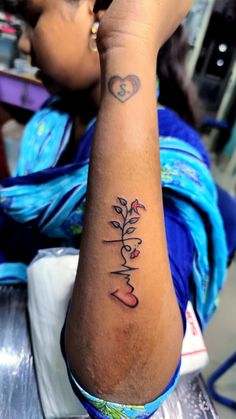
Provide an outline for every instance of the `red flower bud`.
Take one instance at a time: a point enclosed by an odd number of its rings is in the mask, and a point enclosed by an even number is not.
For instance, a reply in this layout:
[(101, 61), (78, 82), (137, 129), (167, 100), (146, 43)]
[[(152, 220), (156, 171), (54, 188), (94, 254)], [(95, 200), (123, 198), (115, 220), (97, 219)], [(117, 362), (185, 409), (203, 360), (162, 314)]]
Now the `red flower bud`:
[(131, 215), (133, 210), (136, 214), (140, 215), (139, 214), (138, 209), (140, 208), (145, 210), (145, 206), (143, 204), (139, 203), (138, 199), (136, 199), (136, 200), (132, 202), (130, 211)]
[(140, 251), (136, 249), (135, 248), (131, 254), (130, 253), (130, 258), (133, 259), (138, 257), (140, 253)]

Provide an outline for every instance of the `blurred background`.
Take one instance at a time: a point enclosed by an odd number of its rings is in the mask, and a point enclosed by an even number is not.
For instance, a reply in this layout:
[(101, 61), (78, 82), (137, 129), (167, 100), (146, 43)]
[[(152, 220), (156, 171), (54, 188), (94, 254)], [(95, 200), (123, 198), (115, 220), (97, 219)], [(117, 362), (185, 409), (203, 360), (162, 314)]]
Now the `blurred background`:
[[(195, 83), (202, 103), (201, 107), (202, 115), (199, 130), (201, 136), (211, 156), (212, 162), (212, 172), (217, 182), (229, 191), (231, 195), (236, 196), (236, 4), (236, 0), (195, 0), (193, 7), (184, 23), (188, 38), (189, 48), (186, 67), (188, 73)], [(48, 96), (47, 92), (35, 76), (36, 69), (31, 66), (29, 58), (18, 52), (17, 43), (23, 25), (19, 17), (15, 16), (11, 8), (11, 0), (7, 1), (9, 6), (7, 13), (3, 6), (3, 0), (1, 0), (0, 7), (0, 177), (3, 178), (14, 173), (19, 151), (22, 134), (25, 125), (32, 115), (42, 104)], [(228, 280), (222, 294), (220, 307), (205, 335), (210, 361), (203, 373), (206, 380), (210, 375), (236, 348), (236, 262), (230, 267)], [(236, 399), (236, 365), (219, 381), (218, 388), (230, 397)], [(226, 419), (236, 418), (236, 412), (216, 403), (219, 416)]]

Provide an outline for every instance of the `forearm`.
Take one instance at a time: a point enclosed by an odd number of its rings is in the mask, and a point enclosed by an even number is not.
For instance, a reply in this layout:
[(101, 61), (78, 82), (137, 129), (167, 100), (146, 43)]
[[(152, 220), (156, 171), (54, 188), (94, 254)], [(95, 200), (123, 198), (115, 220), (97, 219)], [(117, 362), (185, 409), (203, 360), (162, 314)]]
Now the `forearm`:
[[(117, 401), (139, 403), (148, 402), (158, 395), (168, 383), (176, 367), (180, 353), (182, 334), (181, 319), (175, 295), (168, 261), (163, 213), (158, 138), (155, 89), (156, 84), (154, 59), (132, 52), (132, 65), (129, 51), (118, 51), (102, 58), (102, 98), (93, 145), (90, 169), (85, 223), (78, 272), (66, 331), (66, 346), (73, 372), (75, 371), (81, 385), (94, 394)], [(131, 204), (137, 200), (142, 206), (135, 211), (127, 212)], [(131, 233), (124, 235), (128, 228), (136, 228)], [(115, 228), (111, 221), (119, 222), (120, 227)], [(70, 343), (73, 330), (78, 332)], [(142, 391), (137, 394), (141, 383)], [(122, 209), (115, 210), (113, 205)]]

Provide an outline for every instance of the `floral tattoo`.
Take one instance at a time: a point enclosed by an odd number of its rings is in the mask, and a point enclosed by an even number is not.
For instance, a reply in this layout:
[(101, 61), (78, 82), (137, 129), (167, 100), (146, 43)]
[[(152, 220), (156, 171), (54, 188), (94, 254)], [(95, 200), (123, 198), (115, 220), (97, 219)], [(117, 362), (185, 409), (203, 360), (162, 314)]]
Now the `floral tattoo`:
[(135, 75), (129, 75), (124, 78), (122, 78), (119, 76), (114, 76), (110, 79), (108, 84), (108, 88), (111, 94), (122, 103), (126, 102), (133, 96), (137, 93), (140, 88), (141, 84), (140, 79)]
[(141, 217), (139, 210), (146, 210), (145, 206), (136, 199), (130, 204), (123, 198), (117, 197), (118, 200), (121, 206), (115, 205), (112, 206), (115, 211), (120, 217), (120, 221), (112, 221), (108, 222), (116, 229), (120, 231), (121, 238), (116, 240), (104, 240), (105, 243), (121, 243), (120, 253), (123, 261), (121, 270), (110, 272), (112, 275), (119, 276), (123, 276), (125, 280), (125, 287), (119, 288), (110, 294), (117, 299), (127, 307), (134, 308), (140, 303), (134, 292), (134, 287), (130, 284), (131, 278), (131, 273), (139, 269), (128, 265), (128, 258), (132, 261), (140, 256), (139, 246), (143, 243), (141, 239), (137, 237), (131, 236), (135, 231), (136, 227), (132, 226), (137, 223)]

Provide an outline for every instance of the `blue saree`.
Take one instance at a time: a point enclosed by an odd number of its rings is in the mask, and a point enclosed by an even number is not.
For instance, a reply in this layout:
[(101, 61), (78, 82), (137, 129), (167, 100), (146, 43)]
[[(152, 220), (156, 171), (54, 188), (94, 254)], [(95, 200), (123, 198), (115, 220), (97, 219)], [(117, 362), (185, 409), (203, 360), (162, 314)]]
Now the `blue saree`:
[[(60, 165), (60, 159), (69, 142), (72, 128), (72, 118), (67, 114), (57, 110), (57, 102), (49, 100), (44, 106), (41, 111), (37, 112), (30, 121), (23, 136), (20, 156), (15, 176), (2, 181), (0, 191), (0, 283), (15, 283), (27, 280), (26, 267), (36, 253), (38, 248), (61, 246), (77, 246), (82, 229), (85, 204), (90, 152), (95, 126), (95, 120), (90, 123), (79, 145), (77, 152), (72, 160), (65, 165)], [(217, 203), (217, 194), (215, 185), (209, 171), (209, 158), (196, 132), (168, 109), (160, 108), (158, 112), (160, 139), (160, 147), (163, 196), (175, 206), (190, 232), (194, 244), (192, 268), (192, 275), (196, 291), (193, 299), (202, 327), (207, 323), (217, 304), (218, 294), (224, 283), (228, 255), (224, 229)]]

